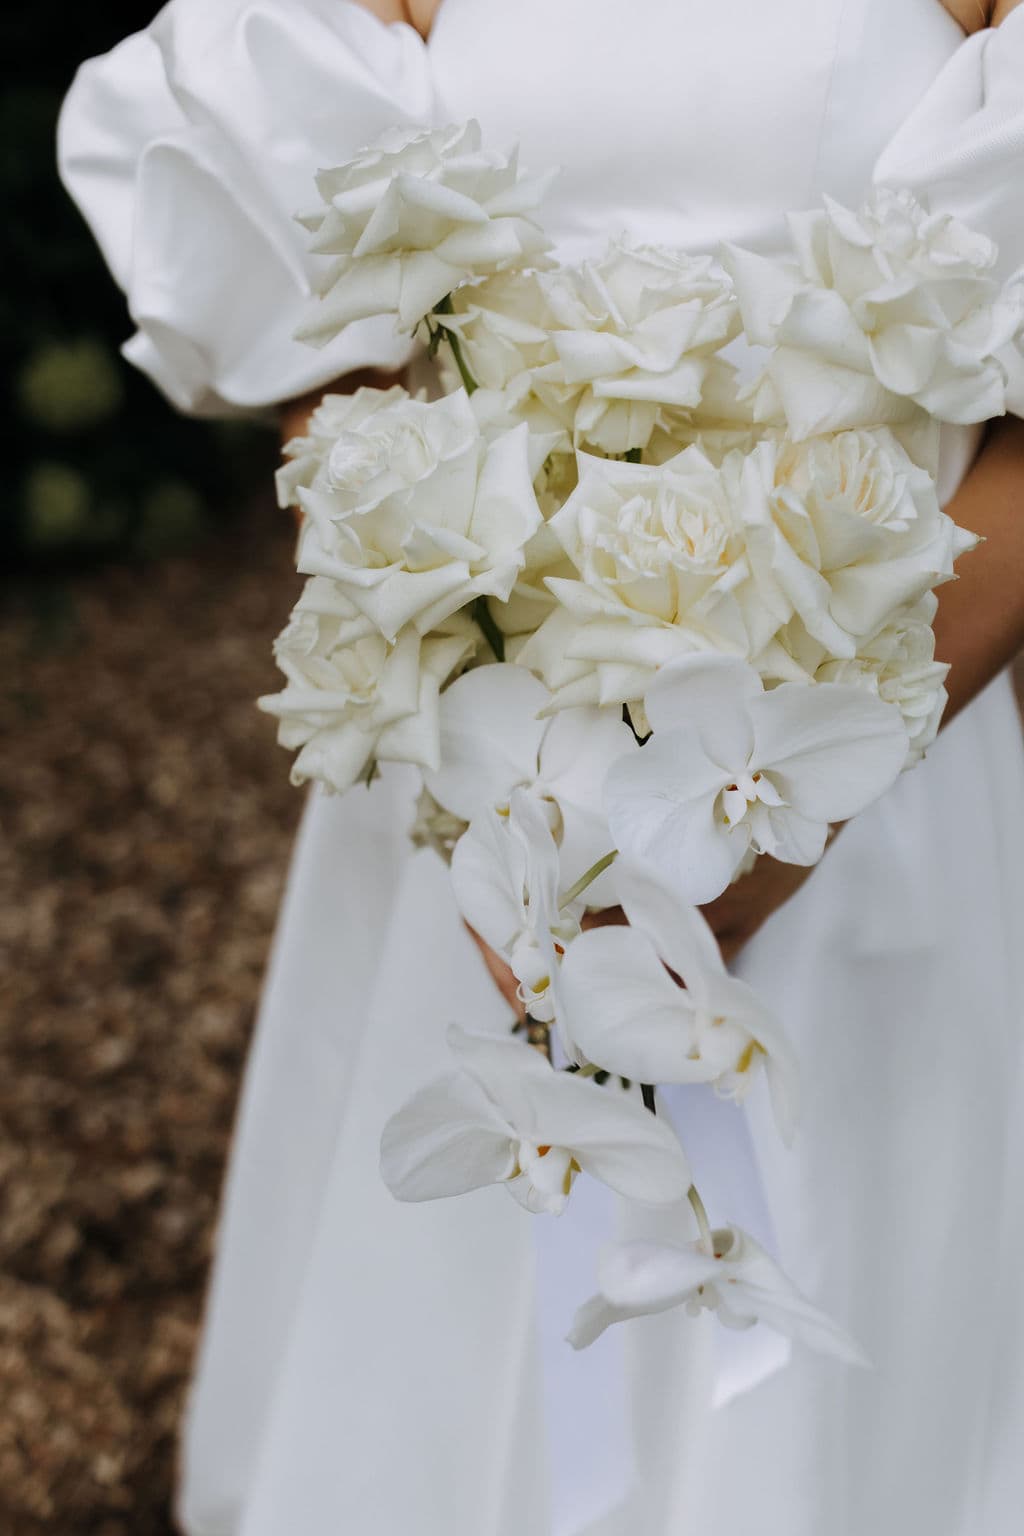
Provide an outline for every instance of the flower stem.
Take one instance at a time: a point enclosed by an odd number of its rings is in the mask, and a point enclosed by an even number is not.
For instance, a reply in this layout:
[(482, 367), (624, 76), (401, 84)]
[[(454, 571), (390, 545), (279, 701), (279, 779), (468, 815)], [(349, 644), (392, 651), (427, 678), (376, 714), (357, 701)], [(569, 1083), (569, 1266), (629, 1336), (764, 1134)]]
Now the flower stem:
[(632, 448), (625, 453), (624, 457), (624, 461), (631, 464), (640, 464), (642, 460), (642, 448)]
[[(460, 338), (455, 330), (446, 326), (441, 326), (450, 348), (467, 395), (472, 395), (479, 385), (469, 369), (462, 351)], [(450, 293), (436, 305), (433, 313), (437, 315), (453, 314), (453, 308)]]
[(491, 648), (497, 661), (502, 664), (505, 659), (504, 636), (491, 615), (486, 597), (480, 596), (475, 601), (472, 607), (472, 616)]
[(699, 1227), (701, 1243), (707, 1248), (708, 1252), (712, 1252), (714, 1247), (711, 1227), (706, 1209), (696, 1186), (691, 1184), (687, 1193), (687, 1197), (696, 1218)]
[(618, 850), (613, 849), (601, 858), (577, 880), (563, 896), (560, 901), (560, 908), (564, 908), (570, 905), (611, 865), (618, 856)]

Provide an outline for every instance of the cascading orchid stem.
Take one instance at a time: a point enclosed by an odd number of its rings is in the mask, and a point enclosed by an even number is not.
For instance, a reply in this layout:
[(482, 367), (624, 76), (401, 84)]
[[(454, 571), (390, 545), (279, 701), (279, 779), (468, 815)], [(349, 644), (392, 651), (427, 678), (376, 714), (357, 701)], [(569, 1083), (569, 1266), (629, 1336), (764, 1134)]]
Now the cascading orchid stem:
[(695, 1185), (691, 1184), (687, 1192), (687, 1198), (696, 1218), (700, 1233), (700, 1241), (708, 1253), (712, 1255), (714, 1247), (712, 1231), (705, 1205)]
[(615, 860), (618, 856), (618, 850), (613, 849), (593, 864), (569, 889), (560, 899), (560, 907), (563, 909), (569, 906), (582, 895)]

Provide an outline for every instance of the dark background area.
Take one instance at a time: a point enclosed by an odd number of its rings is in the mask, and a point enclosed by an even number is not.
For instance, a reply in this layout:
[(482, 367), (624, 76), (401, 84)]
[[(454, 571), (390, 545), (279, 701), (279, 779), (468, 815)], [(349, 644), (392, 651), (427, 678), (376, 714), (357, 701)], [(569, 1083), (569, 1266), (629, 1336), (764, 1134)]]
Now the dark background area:
[(256, 696), (276, 685), (269, 647), (294, 597), (290, 526), (269, 499), (274, 430), (183, 421), (117, 353), (130, 328), (122, 299), (54, 172), (54, 134), (59, 103), (79, 62), (149, 22), (154, 4), (36, 2), (3, 9), (0, 33), (6, 75), (0, 93), (0, 175), (5, 213), (0, 318), (8, 470), (0, 530), (0, 1278), (0, 1536), (169, 1536), (175, 1434), (197, 1332), (214, 1216), (246, 1045), (299, 802)]
[(75, 208), (60, 187), (55, 168), (55, 126), (60, 104), (78, 63), (147, 24), (158, 7), (118, 0), (78, 7), (63, 0), (36, 0), (5, 7), (0, 18), (0, 56), (7, 62), (0, 100), (0, 196), (4, 210), (4, 280), (0, 288), (0, 332), (4, 352), (2, 409), (8, 426), (8, 491), (0, 527), (4, 564), (24, 569), (74, 563), (111, 555), (147, 558), (188, 547), (236, 511), (240, 494), (258, 483), (267, 463), (267, 431), (236, 423), (195, 423), (175, 417), (155, 389), (120, 360), (117, 346), (131, 333), (125, 306)]

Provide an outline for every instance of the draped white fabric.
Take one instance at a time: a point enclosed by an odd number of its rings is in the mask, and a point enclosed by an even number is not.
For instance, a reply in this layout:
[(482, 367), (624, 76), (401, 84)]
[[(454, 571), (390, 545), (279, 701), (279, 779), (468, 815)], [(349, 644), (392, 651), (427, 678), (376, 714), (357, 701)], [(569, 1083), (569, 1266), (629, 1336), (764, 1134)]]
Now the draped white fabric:
[[(437, 1058), (448, 1019), (502, 1030), (507, 1015), (457, 918), (440, 862), (406, 846), (414, 784), (401, 770), (341, 801), (312, 797), (298, 846), (242, 1105), (203, 1346), (186, 1433), (181, 1509), (188, 1536), (691, 1536), (918, 1536), (1015, 1536), (1024, 1504), (1024, 1342), (1017, 1297), (1024, 1260), (1024, 1206), (1014, 1193), (1023, 1150), (1024, 751), (1009, 684), (1001, 678), (940, 739), (929, 760), (843, 833), (820, 870), (745, 952), (740, 969), (785, 1018), (802, 1055), (808, 1111), (793, 1150), (780, 1148), (761, 1103), (707, 1122), (708, 1103), (678, 1096), (673, 1111), (730, 1177), (764, 1193), (755, 1211), (722, 1213), (771, 1229), (796, 1283), (853, 1330), (878, 1366), (862, 1374), (785, 1349), (757, 1330), (720, 1351), (712, 1322), (671, 1314), (611, 1331), (581, 1363), (558, 1343), (591, 1253), (615, 1217), (602, 1197), (582, 1202), (559, 1224), (532, 1221), (494, 1190), (441, 1206), (399, 1207), (376, 1176), (380, 1125)], [(782, 244), (785, 214), (829, 194), (855, 204), (875, 180), (929, 194), (1002, 242), (1004, 271), (1024, 261), (1024, 9), (967, 42), (937, 0), (632, 0), (444, 0), (428, 47), (408, 27), (384, 27), (346, 0), (172, 0), (149, 30), (82, 69), (61, 122), (63, 170), (127, 295), (138, 333), (127, 350), (180, 407), (199, 412), (256, 409), (365, 363), (397, 364), (406, 353), (387, 325), (360, 324), (323, 354), (291, 342), (311, 273), (292, 211), (309, 203), (312, 173), (398, 121), (479, 117), (491, 142), (522, 140), (527, 165), (565, 167), (546, 220), (565, 254), (591, 248), (612, 231), (709, 250), (723, 237), (765, 250)], [(944, 436), (944, 491), (956, 489), (978, 437), (955, 429)], [(620, 1210), (618, 1222), (651, 1230), (663, 1217)]]

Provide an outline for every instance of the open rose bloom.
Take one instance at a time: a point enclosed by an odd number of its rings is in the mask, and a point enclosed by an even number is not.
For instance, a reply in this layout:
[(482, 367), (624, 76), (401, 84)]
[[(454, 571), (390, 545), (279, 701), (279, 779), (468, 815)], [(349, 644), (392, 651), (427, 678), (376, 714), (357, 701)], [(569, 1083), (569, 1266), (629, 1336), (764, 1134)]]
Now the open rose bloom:
[[(320, 206), (304, 218), (325, 268), (304, 335), (319, 345), (356, 319), (388, 314), (437, 361), (435, 398), (396, 386), (327, 397), (286, 452), (278, 496), (302, 514), (297, 566), (308, 581), (275, 651), (286, 686), (262, 702), (295, 758), (292, 778), (343, 791), (400, 761), (424, 774), (414, 839), (447, 857), (458, 911), (514, 974), (518, 1012), (503, 1035), (453, 1025), (435, 1077), (395, 1109), (383, 1135), (382, 1174), (397, 1199), (421, 1202), (499, 1185), (532, 1214), (560, 1215), (580, 1179), (598, 1178), (624, 1199), (679, 1213), (679, 1242), (610, 1248), (570, 1337), (581, 1348), (611, 1324), (674, 1307), (712, 1312), (730, 1329), (763, 1324), (850, 1363), (858, 1348), (723, 1211), (708, 1220), (679, 1137), (659, 1108), (658, 1085), (701, 1083), (737, 1104), (764, 1085), (784, 1142), (799, 1134), (799, 1065), (784, 1020), (729, 971), (700, 910), (765, 857), (810, 867), (823, 855), (832, 827), (869, 806), (927, 751), (943, 715), (945, 667), (934, 656), (935, 592), (975, 542), (939, 505), (934, 422), (978, 422), (1002, 411), (1024, 324), (1024, 283), (998, 284), (992, 244), (906, 193), (884, 192), (858, 212), (833, 204), (791, 218), (792, 253), (775, 259), (734, 249), (703, 256), (616, 239), (575, 266), (552, 260), (539, 209), (552, 177), (526, 175), (514, 155), (494, 155), (474, 124), (393, 134), (317, 178)], [(587, 911), (620, 904), (625, 925), (591, 927)]]

